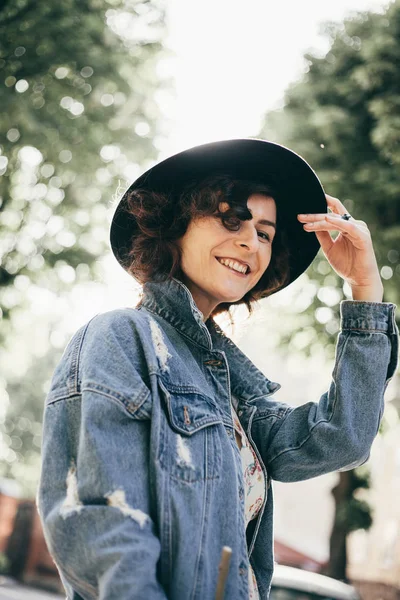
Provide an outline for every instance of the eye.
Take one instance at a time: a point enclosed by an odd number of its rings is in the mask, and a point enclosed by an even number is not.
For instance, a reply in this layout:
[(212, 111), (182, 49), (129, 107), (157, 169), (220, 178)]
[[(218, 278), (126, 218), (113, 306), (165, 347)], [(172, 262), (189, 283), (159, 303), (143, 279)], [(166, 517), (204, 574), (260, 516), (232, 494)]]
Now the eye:
[(258, 231), (258, 234), (263, 237), (266, 241), (270, 241), (270, 239), (271, 239), (269, 234), (265, 232), (261, 231)]

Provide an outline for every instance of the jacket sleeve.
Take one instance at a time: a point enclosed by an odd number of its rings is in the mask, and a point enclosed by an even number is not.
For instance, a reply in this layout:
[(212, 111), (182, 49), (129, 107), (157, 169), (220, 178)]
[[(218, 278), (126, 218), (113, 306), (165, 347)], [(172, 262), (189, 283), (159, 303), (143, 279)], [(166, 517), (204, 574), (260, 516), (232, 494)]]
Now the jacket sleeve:
[(269, 398), (256, 401), (257, 409), (248, 407), (242, 411), (242, 418), (247, 412), (247, 429), (260, 452), (269, 474), (275, 480), (290, 482), (303, 480), (336, 470), (349, 470), (364, 463), (368, 459), (372, 443), (377, 433), (384, 408), (384, 392), (396, 369), (398, 357), (398, 332), (394, 316), (396, 306), (390, 303), (357, 302), (348, 300), (341, 303), (341, 330), (338, 337), (334, 369), (329, 390), (323, 394), (318, 403), (310, 402), (294, 408)]
[[(88, 334), (86, 340), (77, 340), (63, 359), (55, 379), (61, 381), (63, 367), (78, 384), (69, 383), (69, 396), (53, 390), (45, 410), (43, 433), (42, 470), (38, 499), (38, 505), (47, 543), (67, 590), (76, 592), (86, 600), (165, 600), (167, 596), (157, 578), (157, 564), (160, 554), (160, 543), (152, 510), (148, 463), (150, 432), (150, 391), (134, 368), (133, 362), (127, 353), (123, 336), (129, 337), (129, 328), (122, 335), (101, 323), (94, 335)], [(80, 382), (73, 361), (79, 352), (82, 358)]]

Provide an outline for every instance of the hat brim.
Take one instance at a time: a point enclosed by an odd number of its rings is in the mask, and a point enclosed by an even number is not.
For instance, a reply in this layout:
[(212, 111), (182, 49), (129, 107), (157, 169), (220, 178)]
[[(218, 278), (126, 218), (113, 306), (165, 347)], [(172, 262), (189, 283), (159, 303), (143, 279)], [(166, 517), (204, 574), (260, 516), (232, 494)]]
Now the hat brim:
[(133, 238), (137, 233), (136, 221), (127, 211), (128, 194), (137, 188), (177, 195), (189, 183), (219, 173), (227, 174), (238, 179), (254, 180), (270, 186), (276, 191), (276, 200), (279, 223), (286, 231), (289, 248), (289, 277), (286, 283), (281, 289), (291, 283), (309, 267), (316, 255), (320, 246), (314, 232), (306, 232), (297, 218), (298, 213), (323, 213), (328, 211), (324, 190), (315, 172), (302, 157), (284, 146), (264, 140), (247, 138), (218, 141), (197, 146), (178, 153), (156, 164), (137, 179), (124, 194), (115, 211), (111, 226), (110, 235), (111, 247), (116, 258), (123, 268), (128, 269), (130, 260), (128, 255)]

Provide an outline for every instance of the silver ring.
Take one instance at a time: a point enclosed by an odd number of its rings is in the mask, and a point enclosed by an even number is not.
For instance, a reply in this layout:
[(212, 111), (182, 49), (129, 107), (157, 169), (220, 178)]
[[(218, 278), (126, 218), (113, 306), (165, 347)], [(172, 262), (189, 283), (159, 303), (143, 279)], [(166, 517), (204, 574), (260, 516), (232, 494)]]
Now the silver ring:
[(342, 215), (341, 214), (341, 219), (348, 221), (349, 220), (352, 218), (350, 214), (346, 213)]

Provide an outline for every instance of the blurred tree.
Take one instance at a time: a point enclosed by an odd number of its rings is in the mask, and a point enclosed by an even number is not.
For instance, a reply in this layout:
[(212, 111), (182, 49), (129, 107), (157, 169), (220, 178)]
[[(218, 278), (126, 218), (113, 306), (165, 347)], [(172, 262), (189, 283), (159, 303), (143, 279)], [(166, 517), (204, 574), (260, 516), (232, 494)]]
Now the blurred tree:
[[(305, 75), (289, 87), (285, 95), (283, 108), (267, 114), (259, 137), (283, 143), (303, 156), (317, 172), (327, 192), (341, 199), (354, 217), (366, 221), (370, 228), (382, 277), (385, 281), (385, 301), (400, 302), (400, 72), (398, 68), (400, 61), (400, 0), (389, 5), (384, 14), (360, 13), (338, 24), (329, 23), (325, 30), (330, 42), (329, 50), (323, 58), (307, 53)], [(339, 325), (339, 302), (349, 295), (349, 290), (329, 266), (321, 251), (306, 275), (305, 301), (299, 301), (299, 311), (291, 318), (292, 330), (286, 330), (280, 342), (310, 355), (318, 349), (332, 358)], [(354, 491), (360, 487), (358, 473), (340, 473), (340, 480), (334, 491), (336, 514), (332, 534), (329, 572), (340, 579), (346, 579), (346, 538), (351, 530), (369, 527), (371, 520), (368, 506), (354, 499)]]
[[(29, 320), (20, 308), (32, 306), (33, 299), (48, 304), (75, 284), (89, 280), (98, 274), (96, 259), (106, 252), (108, 244), (108, 218), (116, 188), (122, 188), (155, 160), (169, 126), (162, 109), (173, 88), (165, 66), (171, 54), (162, 44), (165, 33), (164, 4), (159, 0), (60, 0), (55, 4), (42, 1), (19, 0), (1, 2), (0, 10), (0, 260), (0, 475), (19, 480), (24, 494), (33, 496), (38, 474), (42, 415), (46, 384), (59, 357), (59, 346), (52, 349), (49, 338), (47, 355), (42, 348), (36, 354), (42, 358), (11, 372), (6, 368), (17, 344), (16, 325), (24, 319), (26, 329), (21, 350), (34, 349), (39, 343), (30, 335)], [(31, 322), (38, 317), (31, 312)]]
[[(327, 24), (326, 33), (330, 40), (330, 49), (323, 58), (308, 53), (305, 57), (307, 67), (303, 77), (288, 88), (284, 98), (284, 108), (267, 113), (260, 133), (262, 137), (286, 144), (305, 158), (316, 171), (328, 193), (341, 199), (354, 217), (366, 221), (371, 231), (382, 277), (385, 281), (385, 301), (400, 302), (400, 131), (400, 73), (398, 66), (400, 59), (400, 1), (390, 4), (385, 14), (361, 13), (339, 24)], [(344, 297), (342, 282), (331, 269), (321, 252), (307, 273), (310, 280), (316, 284), (307, 315), (315, 316), (319, 328), (317, 333), (326, 333), (325, 342), (329, 339), (331, 356), (333, 336), (338, 332), (338, 304)]]
[(19, 484), (21, 494), (27, 498), (34, 498), (40, 469), (40, 457), (42, 422), (45, 395), (49, 386), (51, 376), (61, 356), (61, 351), (52, 349), (42, 357), (35, 359), (22, 377), (13, 376), (8, 378), (7, 385), (7, 393), (2, 397), (8, 405), (2, 420), (2, 431), (0, 443), (0, 453), (2, 457), (0, 464), (0, 478), (8, 478), (16, 480)]
[(337, 579), (343, 580), (346, 579), (347, 556), (347, 536), (353, 531), (360, 529), (369, 529), (372, 523), (371, 509), (366, 501), (359, 499), (354, 496), (355, 492), (360, 489), (368, 489), (370, 486), (370, 478), (368, 469), (364, 467), (356, 470), (352, 470), (341, 473), (337, 485), (331, 490), (335, 501), (335, 507), (334, 524), (330, 539), (330, 560), (326, 570), (326, 574)]
[(115, 189), (120, 180), (132, 180), (143, 166), (156, 158), (158, 145), (164, 134), (159, 105), (170, 86), (169, 80), (162, 76), (162, 60), (168, 55), (161, 45), (165, 29), (162, 3), (155, 0), (61, 0), (54, 4), (41, 1), (20, 0), (16, 2), (2, 2), (0, 9), (0, 175), (0, 225), (2, 232), (0, 243), (0, 313), (3, 317), (3, 335), (6, 330), (6, 321), (29, 294), (32, 283), (57, 292), (75, 281), (90, 277), (90, 268), (107, 247), (107, 214)]

